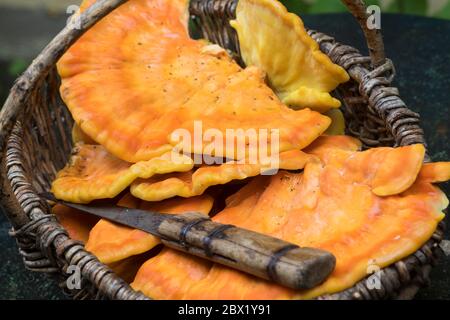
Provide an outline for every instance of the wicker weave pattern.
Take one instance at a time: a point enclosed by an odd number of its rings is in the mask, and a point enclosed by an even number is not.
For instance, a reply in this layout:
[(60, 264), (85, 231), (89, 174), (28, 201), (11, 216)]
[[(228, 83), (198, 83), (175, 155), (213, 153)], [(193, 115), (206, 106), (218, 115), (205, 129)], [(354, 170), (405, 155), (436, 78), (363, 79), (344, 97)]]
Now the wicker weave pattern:
[[(51, 273), (59, 276), (62, 288), (66, 286), (66, 268), (71, 265), (79, 266), (83, 279), (82, 290), (69, 290), (65, 287), (65, 292), (77, 299), (95, 298), (124, 299), (149, 299), (140, 293), (134, 291), (108, 268), (100, 263), (96, 257), (85, 251), (82, 245), (70, 239), (67, 233), (51, 214), (46, 202), (39, 197), (40, 193), (47, 191), (57, 171), (63, 167), (69, 157), (71, 149), (70, 129), (73, 121), (58, 92), (59, 82), (54, 65), (62, 53), (86, 30), (102, 17), (125, 1), (117, 0), (100, 0), (97, 7), (83, 15), (83, 27), (81, 31), (64, 30), (18, 81), (0, 116), (0, 136), (1, 148), (7, 143), (2, 138), (9, 137), (2, 159), (2, 204), (6, 206), (14, 228), (10, 234), (16, 238), (26, 266), (29, 270)], [(332, 38), (318, 32), (310, 31), (310, 35), (320, 44), (321, 49), (336, 63), (344, 67), (352, 77), (352, 81), (338, 88), (336, 94), (344, 103), (343, 108), (346, 118), (348, 133), (361, 139), (366, 147), (385, 146), (398, 146), (424, 142), (423, 133), (419, 125), (419, 116), (408, 109), (398, 96), (398, 90), (390, 86), (395, 74), (394, 66), (388, 59), (382, 63), (371, 63), (371, 61), (383, 61), (383, 54), (376, 50), (377, 45), (376, 36), (370, 42), (369, 47), (374, 47), (372, 58), (362, 56), (356, 49), (338, 43)], [(429, 271), (441, 253), (439, 243), (442, 239), (444, 226), (442, 223), (430, 241), (414, 254), (380, 272), (381, 289), (371, 289), (366, 278), (352, 288), (336, 294), (320, 297), (320, 299), (358, 299), (411, 298), (419, 288), (428, 282)], [(204, 37), (227, 48), (241, 65), (238, 37), (228, 22), (235, 14), (237, 0), (192, 0), (190, 8), (193, 17)], [(345, 0), (351, 9), (360, 0)]]
[[(65, 289), (66, 293), (76, 299), (100, 298), (119, 299), (148, 299), (140, 293), (134, 291), (122, 280), (113, 274), (111, 270), (99, 262), (96, 257), (86, 252), (81, 244), (70, 239), (63, 228), (49, 212), (45, 203), (37, 196), (36, 189), (27, 181), (27, 177), (23, 174), (30, 162), (24, 162), (23, 142), (27, 135), (19, 122), (15, 127), (8, 142), (8, 177), (20, 203), (28, 215), (33, 217), (30, 222), (17, 231), (12, 230), (11, 235), (16, 237), (26, 267), (33, 271), (59, 274), (63, 278), (62, 287), (66, 286), (65, 271), (69, 265), (75, 265), (79, 267), (84, 277), (83, 289), (78, 291)], [(377, 275), (381, 282), (381, 288), (371, 287), (369, 277), (358, 282), (354, 287), (336, 294), (319, 297), (319, 299), (348, 300), (398, 298), (412, 298), (417, 290), (429, 282), (429, 273), (431, 268), (442, 254), (439, 244), (443, 237), (444, 224), (442, 223), (429, 241), (422, 248), (412, 255), (390, 267), (383, 269)]]
[(420, 115), (408, 109), (404, 102), (400, 99), (398, 89), (390, 86), (395, 75), (395, 70), (392, 61), (388, 60), (378, 67), (370, 70), (370, 60), (359, 53), (356, 49), (338, 43), (332, 38), (315, 31), (308, 32), (319, 44), (322, 50), (336, 63), (344, 67), (353, 79), (347, 86), (346, 90), (338, 89), (339, 94), (344, 102), (343, 108), (346, 119), (348, 133), (359, 138), (367, 147), (376, 147), (382, 145), (392, 146), (396, 147), (414, 144), (425, 144), (424, 133), (420, 126)]
[(16, 238), (26, 268), (32, 271), (51, 273), (59, 273), (63, 280), (68, 275), (66, 271), (68, 266), (77, 266), (83, 275), (82, 290), (68, 291), (65, 280), (61, 283), (67, 294), (79, 299), (90, 298), (100, 299), (104, 296), (110, 299), (131, 300), (138, 300), (149, 299), (141, 293), (133, 291), (127, 283), (118, 277), (107, 267), (100, 263), (96, 257), (85, 251), (82, 244), (69, 238), (68, 234), (57, 221), (54, 215), (49, 214), (50, 209), (44, 201), (39, 197), (35, 187), (29, 181), (24, 173), (30, 170), (32, 164), (24, 159), (24, 134), (20, 121), (14, 128), (8, 142), (8, 151), (6, 158), (9, 181), (20, 205), (26, 214), (32, 220), (17, 230), (13, 230), (9, 233)]

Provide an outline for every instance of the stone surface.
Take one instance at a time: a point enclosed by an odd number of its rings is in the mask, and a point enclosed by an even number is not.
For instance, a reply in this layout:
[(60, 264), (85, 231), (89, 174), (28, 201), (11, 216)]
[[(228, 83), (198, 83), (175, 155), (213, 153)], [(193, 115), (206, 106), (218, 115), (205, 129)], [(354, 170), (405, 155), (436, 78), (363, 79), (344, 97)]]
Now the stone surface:
[[(382, 20), (388, 57), (394, 61), (398, 73), (396, 82), (404, 99), (411, 108), (422, 115), (422, 125), (425, 130), (429, 146), (429, 152), (434, 161), (450, 160), (450, 135), (449, 130), (450, 116), (450, 21), (395, 15), (383, 15)], [(56, 283), (44, 275), (35, 274), (25, 270), (18, 255), (15, 242), (7, 234), (9, 225), (4, 215), (0, 215), (0, 245), (3, 256), (0, 266), (0, 299), (58, 299), (63, 297)], [(305, 26), (333, 35), (341, 42), (363, 49), (364, 45), (361, 33), (355, 32), (357, 25), (348, 14), (331, 14), (329, 15), (305, 16)], [(417, 299), (450, 299), (450, 256), (445, 256), (432, 273), (432, 285), (420, 291)], [(22, 47), (28, 34), (48, 40), (52, 36), (46, 30), (25, 24), (22, 31), (15, 41)], [(48, 23), (52, 30), (57, 30), (61, 22), (44, 21), (46, 16), (42, 16), (43, 21), (35, 20), (37, 25)], [(34, 14), (22, 12), (17, 13), (25, 21)], [(36, 47), (30, 49), (33, 56), (37, 54)], [(443, 189), (450, 195), (449, 183)], [(445, 239), (450, 239), (448, 229)], [(1, 34), (0, 41), (3, 47), (3, 39)]]
[(0, 300), (7, 299), (65, 299), (56, 281), (49, 276), (45, 274), (31, 272), (25, 269), (21, 258), (18, 254), (16, 243), (8, 234), (10, 226), (4, 214), (0, 213), (0, 246), (2, 254), (2, 262), (0, 265)]

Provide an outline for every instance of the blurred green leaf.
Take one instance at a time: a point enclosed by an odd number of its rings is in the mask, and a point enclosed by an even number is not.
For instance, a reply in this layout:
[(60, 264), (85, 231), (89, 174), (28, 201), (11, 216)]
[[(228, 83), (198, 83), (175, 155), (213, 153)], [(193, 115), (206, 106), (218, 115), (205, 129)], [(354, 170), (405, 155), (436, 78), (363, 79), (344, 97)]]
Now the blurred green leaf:
[(427, 0), (413, 0), (415, 1), (407, 0), (401, 0), (402, 5), (403, 13), (416, 14), (418, 15), (423, 14), (421, 15), (426, 14), (428, 5)]
[[(426, 15), (431, 11), (433, 11), (435, 17), (450, 19), (450, 0), (443, 0), (447, 2), (442, 9), (439, 10), (442, 0), (394, 0), (389, 2), (385, 0), (364, 0), (367, 5), (382, 5), (382, 12), (399, 13), (421, 15)], [(347, 10), (340, 0), (280, 0), (288, 9), (290, 11), (298, 14), (313, 13), (321, 13), (344, 12)], [(429, 10), (433, 8), (437, 10)]]
[(288, 11), (293, 12), (299, 14), (310, 12), (309, 11), (310, 4), (306, 1), (298, 0), (282, 0), (284, 1), (280, 1), (287, 7)]
[(15, 59), (9, 64), (8, 69), (8, 71), (9, 75), (15, 77), (19, 75), (23, 72), (24, 72), (27, 67), (28, 63), (23, 59)]
[(343, 12), (347, 11), (346, 7), (343, 5), (341, 1), (320, 0), (313, 2), (315, 3), (311, 5), (310, 9), (310, 13), (322, 13), (339, 12)]
[(435, 15), (436, 17), (441, 18), (450, 19), (450, 0), (449, 3)]

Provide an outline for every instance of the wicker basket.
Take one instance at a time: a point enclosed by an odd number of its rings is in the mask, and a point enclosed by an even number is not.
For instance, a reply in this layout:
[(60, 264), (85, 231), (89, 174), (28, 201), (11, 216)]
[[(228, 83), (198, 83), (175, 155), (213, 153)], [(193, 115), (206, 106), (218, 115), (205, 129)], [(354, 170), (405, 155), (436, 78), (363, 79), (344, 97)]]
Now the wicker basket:
[[(83, 245), (71, 239), (52, 214), (46, 202), (38, 195), (48, 190), (55, 173), (64, 166), (71, 152), (71, 129), (73, 121), (59, 94), (59, 80), (55, 67), (57, 60), (82, 34), (103, 17), (126, 1), (122, 0), (100, 0), (81, 16), (81, 29), (64, 28), (43, 51), (14, 85), (0, 115), (1, 180), (2, 184), (1, 200), (12, 226), (11, 236), (16, 237), (25, 266), (32, 271), (52, 273), (61, 280), (61, 286), (68, 295), (80, 299), (92, 298), (125, 299), (149, 299), (141, 293), (133, 291), (127, 283), (118, 277), (106, 266), (100, 263), (96, 257), (84, 250)], [(369, 47), (370, 57), (362, 56), (355, 48), (337, 43), (333, 38), (315, 31), (308, 32), (320, 45), (321, 50), (335, 62), (347, 70), (353, 80), (335, 90), (335, 95), (342, 100), (348, 134), (358, 137), (366, 148), (381, 146), (401, 146), (419, 143), (425, 144), (422, 130), (419, 125), (419, 115), (409, 110), (399, 96), (398, 90), (390, 85), (395, 74), (393, 63), (385, 57), (380, 30), (367, 30), (365, 5), (359, 0), (344, 0), (345, 4), (361, 24)], [(432, 237), (422, 248), (412, 255), (380, 271), (381, 289), (372, 289), (366, 278), (353, 287), (337, 294), (319, 297), (323, 299), (359, 299), (412, 298), (420, 287), (427, 283), (430, 270), (442, 253), (439, 244), (443, 236), (443, 224), (441, 224)], [(192, 0), (190, 7), (191, 15), (204, 37), (228, 49), (240, 64), (238, 38), (227, 22), (234, 17), (237, 0)], [(74, 265), (80, 268), (83, 280), (81, 290), (67, 288), (67, 268)]]

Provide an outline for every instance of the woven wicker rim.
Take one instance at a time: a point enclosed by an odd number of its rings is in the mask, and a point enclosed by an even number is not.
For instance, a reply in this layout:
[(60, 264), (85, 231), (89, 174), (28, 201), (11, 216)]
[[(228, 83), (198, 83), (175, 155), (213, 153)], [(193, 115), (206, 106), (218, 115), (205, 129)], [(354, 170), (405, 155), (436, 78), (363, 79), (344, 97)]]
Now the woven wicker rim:
[[(4, 187), (1, 196), (1, 201), (13, 226), (11, 233), (16, 238), (26, 267), (30, 270), (55, 274), (62, 280), (61, 285), (67, 294), (79, 299), (93, 298), (126, 299), (149, 299), (141, 293), (135, 291), (94, 256), (84, 250), (83, 245), (71, 239), (53, 215), (45, 201), (39, 197), (40, 193), (47, 190), (55, 173), (65, 164), (70, 150), (70, 132), (68, 128), (72, 120), (58, 93), (59, 83), (54, 64), (70, 45), (101, 18), (126, 1), (120, 0), (101, 0), (81, 15), (81, 29), (77, 30), (66, 28), (57, 36), (16, 82), (6, 103), (0, 114), (0, 133), (2, 169), (1, 179)], [(347, 133), (359, 138), (367, 148), (383, 145), (398, 146), (420, 143), (425, 144), (422, 130), (419, 125), (419, 115), (410, 111), (399, 97), (398, 90), (390, 86), (396, 71), (391, 61), (385, 58), (380, 31), (364, 30), (365, 12), (364, 4), (358, 0), (343, 1), (362, 24), (371, 54), (371, 58), (362, 56), (356, 49), (338, 43), (332, 38), (315, 31), (308, 32), (320, 45), (321, 50), (335, 62), (345, 68), (352, 77), (352, 81), (338, 88), (336, 95), (341, 98), (347, 125)], [(439, 244), (443, 237), (444, 224), (440, 225), (430, 240), (419, 250), (412, 255), (380, 271), (377, 275), (381, 282), (381, 288), (371, 288), (371, 277), (362, 280), (351, 288), (339, 293), (323, 296), (318, 299), (361, 299), (412, 298), (420, 287), (427, 283), (430, 270), (442, 253)], [(235, 33), (227, 22), (234, 17), (237, 0), (192, 0), (190, 10), (204, 37), (227, 48), (239, 59), (239, 43)], [(82, 290), (68, 290), (66, 268), (74, 264), (80, 268), (83, 278)], [(35, 144), (43, 149), (36, 151)], [(51, 150), (58, 146), (60, 150)]]

